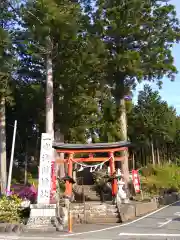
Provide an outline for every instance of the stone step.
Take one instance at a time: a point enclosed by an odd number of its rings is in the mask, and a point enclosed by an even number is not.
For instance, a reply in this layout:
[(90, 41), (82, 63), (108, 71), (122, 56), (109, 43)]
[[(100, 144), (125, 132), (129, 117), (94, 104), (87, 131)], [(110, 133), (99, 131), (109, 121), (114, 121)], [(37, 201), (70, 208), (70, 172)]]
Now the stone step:
[(111, 213), (109, 212), (103, 213), (100, 212), (95, 214), (91, 213), (92, 218), (107, 218), (105, 217), (110, 218), (119, 218), (119, 213), (115, 212), (117, 213)]
[[(105, 212), (97, 212), (99, 213), (91, 211), (91, 213), (94, 217), (98, 216), (107, 217), (105, 216), (114, 217), (119, 217), (119, 215), (118, 211), (114, 212), (107, 212), (109, 211)], [(80, 210), (72, 209), (72, 213), (73, 215), (80, 214), (84, 214), (85, 211), (86, 213), (88, 212), (83, 210), (85, 209)]]
[(89, 191), (84, 191), (78, 190), (74, 190), (75, 193), (84, 194), (82, 193), (87, 194), (98, 194), (98, 192), (96, 191), (91, 191), (93, 190)]
[[(98, 208), (100, 209), (96, 209), (92, 207), (91, 208), (84, 206), (80, 207), (74, 206), (72, 207), (71, 205), (71, 209), (75, 211), (76, 210), (80, 210), (84, 211), (85, 208), (86, 211), (91, 210), (91, 212), (95, 213), (99, 212), (106, 213), (114, 213), (112, 214), (117, 213), (118, 213), (118, 209), (116, 208), (104, 209)], [(92, 205), (93, 207), (93, 204)]]
[[(106, 203), (102, 203), (101, 206), (102, 208), (103, 206), (106, 207), (108, 209), (113, 210), (111, 209), (116, 209), (117, 211), (117, 206), (112, 204)], [(97, 208), (99, 206), (99, 202), (95, 202), (93, 206), (95, 207), (97, 204)], [(85, 203), (88, 204), (88, 203), (89, 202)]]
[(86, 193), (88, 194), (84, 194), (84, 196), (91, 197), (98, 197), (96, 196), (100, 197), (99, 196), (98, 194), (90, 194)]
[(99, 193), (94, 191), (95, 192), (90, 191), (92, 192), (87, 192), (77, 191), (73, 191), (74, 193), (79, 194), (83, 194), (87, 195), (92, 194), (92, 195), (97, 194)]
[[(102, 212), (104, 211), (95, 212), (91, 211), (91, 215), (94, 217), (107, 217), (105, 216), (112, 217), (117, 217), (117, 218), (119, 217), (119, 213), (117, 212), (110, 212), (106, 211), (108, 212)], [(85, 211), (86, 213), (87, 214), (89, 213), (86, 211), (83, 210), (85, 209), (80, 210), (72, 209), (72, 213), (75, 217), (76, 214), (84, 214)]]
[(92, 218), (88, 220), (88, 223), (94, 224), (93, 223), (95, 224), (98, 223), (120, 223), (120, 219), (115, 217), (105, 217), (107, 218), (103, 217), (94, 217), (96, 218)]
[(100, 201), (100, 199), (97, 195), (97, 197), (85, 197), (85, 201)]
[(91, 186), (81, 186), (77, 185), (72, 187), (74, 188), (72, 189), (78, 189), (91, 190), (95, 190), (96, 188), (97, 187), (93, 185)]
[[(103, 214), (115, 215), (118, 214), (118, 210), (116, 209), (112, 209), (114, 210), (104, 210), (106, 211), (100, 210), (99, 209), (98, 214), (102, 213)], [(91, 210), (91, 212), (96, 214), (98, 212), (96, 211)]]
[[(84, 192), (84, 196), (85, 195), (92, 196), (100, 196), (99, 192)], [(105, 196), (111, 195), (108, 193), (104, 193), (104, 197)], [(83, 194), (83, 193), (79, 193), (79, 194)]]
[(85, 192), (95, 192), (98, 191), (94, 188), (95, 189), (91, 188), (84, 188), (86, 189), (81, 189)]
[[(98, 216), (96, 215), (101, 216), (107, 216), (105, 215), (112, 216), (119, 216), (119, 213), (117, 209), (111, 210), (104, 210), (106, 211), (100, 210), (95, 210), (91, 209), (91, 214), (94, 216)], [(88, 209), (81, 208), (81, 209), (76, 208), (72, 208), (72, 211), (74, 215), (77, 214), (83, 214), (85, 211), (86, 213), (90, 210)]]
[(73, 190), (79, 192), (84, 192), (82, 191), (87, 192), (96, 192), (96, 191), (95, 187), (90, 187), (92, 188), (87, 187), (89, 188), (77, 187), (73, 187)]
[(100, 197), (96, 196), (91, 196), (93, 197), (87, 196), (85, 196), (85, 201), (93, 201), (91, 200), (95, 201), (99, 201), (100, 203)]
[[(84, 192), (80, 190), (78, 191), (79, 190), (74, 190), (75, 195), (76, 194), (78, 194), (82, 195), (82, 194), (90, 196), (95, 196), (95, 195), (99, 196), (100, 195), (99, 192), (94, 190), (93, 192), (93, 190), (89, 191), (84, 191)], [(104, 195), (110, 195), (110, 193), (104, 193)]]
[[(96, 192), (95, 192), (84, 192), (84, 195), (87, 195), (92, 196), (90, 195), (95, 196), (100, 194)], [(82, 192), (82, 194), (83, 194), (83, 193)]]
[(104, 203), (99, 204), (98, 202), (98, 204), (94, 203), (93, 207), (95, 208), (95, 207), (99, 209), (99, 208), (103, 209), (112, 210), (117, 210), (117, 207), (114, 205), (112, 205)]

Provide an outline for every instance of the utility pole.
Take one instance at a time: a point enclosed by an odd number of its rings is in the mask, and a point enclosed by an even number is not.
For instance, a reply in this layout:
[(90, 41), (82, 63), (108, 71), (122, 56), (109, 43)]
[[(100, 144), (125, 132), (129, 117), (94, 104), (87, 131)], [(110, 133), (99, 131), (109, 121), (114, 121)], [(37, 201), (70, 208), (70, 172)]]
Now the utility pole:
[(1, 192), (4, 196), (6, 194), (7, 176), (7, 170), (6, 153), (6, 123), (5, 106), (5, 98), (3, 97), (1, 98), (0, 107), (0, 174)]
[(12, 176), (12, 172), (14, 157), (15, 142), (16, 138), (17, 124), (17, 120), (15, 120), (14, 125), (13, 138), (12, 142), (11, 155), (10, 159), (9, 172), (8, 177), (7, 192), (7, 196), (9, 196), (10, 192), (11, 184)]
[(29, 139), (28, 130), (26, 127), (26, 136), (25, 151), (25, 156), (24, 171), (24, 185), (26, 185), (28, 181), (27, 171), (28, 161), (28, 141)]

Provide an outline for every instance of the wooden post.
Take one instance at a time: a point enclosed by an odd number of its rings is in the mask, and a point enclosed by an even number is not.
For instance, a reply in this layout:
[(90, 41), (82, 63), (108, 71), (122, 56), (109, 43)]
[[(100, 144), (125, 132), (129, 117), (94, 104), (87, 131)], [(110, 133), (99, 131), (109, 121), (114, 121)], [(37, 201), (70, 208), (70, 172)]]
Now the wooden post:
[[(73, 154), (71, 153), (69, 154), (68, 163), (68, 176), (72, 178), (73, 174), (73, 161), (72, 163), (73, 158)], [(69, 210), (68, 213), (69, 211), (68, 222), (68, 232), (71, 233), (72, 233), (72, 213), (70, 208), (70, 204), (69, 206)], [(73, 183), (69, 182), (68, 187), (69, 188), (68, 191), (68, 195), (71, 199), (72, 193), (72, 184)]]
[(72, 214), (70, 209), (69, 208), (68, 215), (68, 232), (71, 233), (72, 233), (72, 223), (73, 225), (72, 218)]
[[(74, 154), (70, 153), (68, 159), (68, 176), (72, 178), (73, 172), (73, 162), (72, 164), (73, 155)], [(72, 196), (72, 183), (71, 183), (68, 181), (66, 181), (66, 195), (70, 197)]]
[[(115, 153), (111, 152), (109, 154), (110, 159), (109, 160), (110, 171), (110, 175), (113, 176), (115, 173), (115, 165), (114, 158), (114, 154)], [(112, 182), (112, 196), (115, 197), (117, 193), (117, 179), (113, 179)]]

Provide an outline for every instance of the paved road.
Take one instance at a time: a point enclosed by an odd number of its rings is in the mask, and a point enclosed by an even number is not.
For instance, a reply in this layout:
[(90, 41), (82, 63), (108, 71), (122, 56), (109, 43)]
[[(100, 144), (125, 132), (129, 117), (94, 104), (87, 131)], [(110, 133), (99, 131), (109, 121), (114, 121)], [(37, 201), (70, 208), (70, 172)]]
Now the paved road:
[(47, 233), (43, 235), (37, 234), (25, 234), (20, 236), (6, 235), (0, 235), (0, 240), (44, 240), (42, 239), (55, 240), (60, 239), (75, 240), (81, 239), (88, 240), (124, 240), (128, 239), (149, 240), (163, 240), (167, 239), (172, 240), (180, 239), (180, 201), (172, 205), (164, 207), (161, 209), (159, 209), (155, 212), (142, 217), (131, 222), (120, 225), (82, 225), (74, 229), (75, 232), (71, 234), (63, 233)]

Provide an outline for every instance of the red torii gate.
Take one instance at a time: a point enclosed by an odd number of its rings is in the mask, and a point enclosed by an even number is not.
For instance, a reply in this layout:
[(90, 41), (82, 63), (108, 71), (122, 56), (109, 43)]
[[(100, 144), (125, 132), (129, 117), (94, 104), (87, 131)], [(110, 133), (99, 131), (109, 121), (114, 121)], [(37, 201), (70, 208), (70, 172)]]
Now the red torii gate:
[[(109, 160), (110, 171), (111, 178), (112, 177), (113, 177), (116, 172), (115, 169), (115, 161), (123, 161), (125, 157), (115, 157), (114, 154), (116, 152), (127, 151), (129, 146), (130, 146), (130, 142), (122, 141), (120, 142), (110, 143), (106, 143), (84, 144), (67, 144), (55, 142), (53, 144), (53, 148), (59, 153), (63, 153), (68, 154), (68, 158), (64, 159), (65, 160), (57, 159), (56, 162), (58, 164), (65, 162), (68, 166), (68, 175), (71, 179), (73, 176), (73, 161), (74, 163), (83, 162), (104, 162), (108, 160)], [(72, 183), (70, 180), (66, 180), (66, 186), (65, 195), (71, 198), (72, 194)], [(112, 196), (115, 196), (117, 192), (117, 180), (116, 178), (112, 178), (112, 192)], [(93, 153), (108, 153), (109, 157), (109, 159), (105, 157), (93, 157)], [(75, 155), (80, 153), (88, 153), (90, 157), (86, 158), (74, 158)]]

